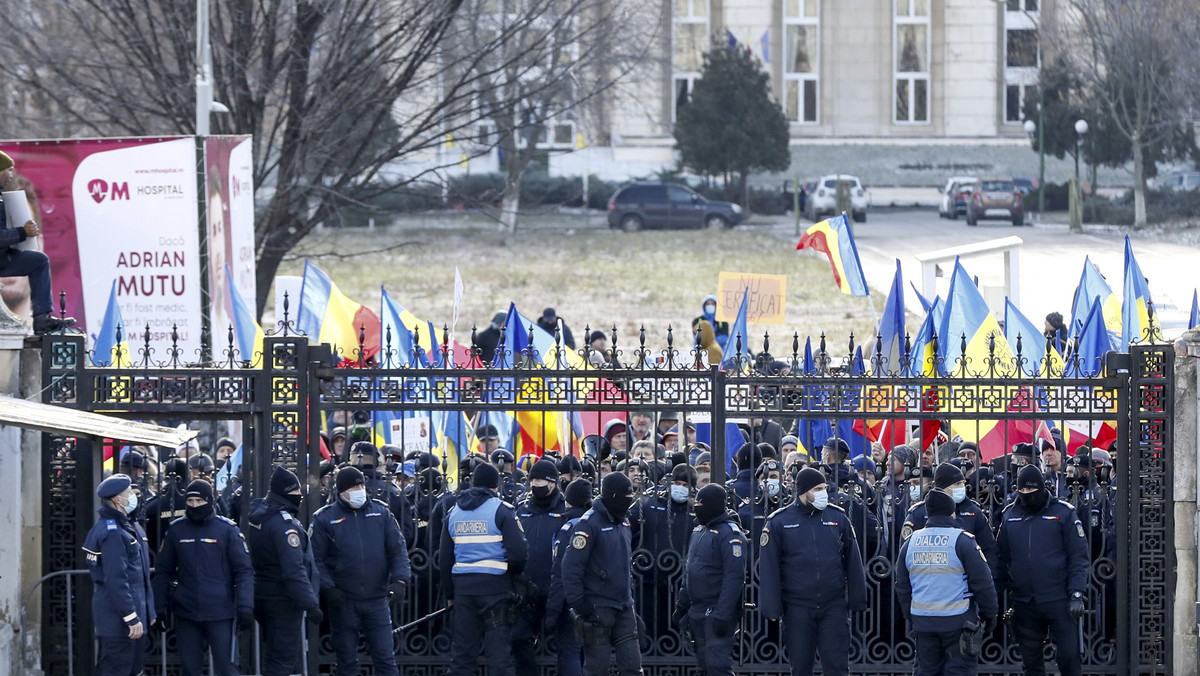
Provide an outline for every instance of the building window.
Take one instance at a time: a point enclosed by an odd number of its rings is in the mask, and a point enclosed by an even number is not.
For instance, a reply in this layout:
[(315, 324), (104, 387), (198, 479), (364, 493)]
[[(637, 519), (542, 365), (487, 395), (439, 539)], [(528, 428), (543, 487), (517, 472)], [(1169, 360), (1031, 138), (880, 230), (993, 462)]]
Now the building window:
[(1006, 4), (1008, 11), (1023, 11), (1036, 12), (1039, 8), (1038, 0), (1024, 0), (1024, 3), (1020, 0), (1007, 0)]
[(784, 12), (784, 96), (783, 106), (788, 120), (793, 123), (814, 124), (818, 122), (819, 34), (819, 0), (782, 0)]
[(1035, 84), (1007, 84), (1005, 88), (1005, 121), (1009, 123), (1019, 123), (1024, 121), (1024, 110), (1026, 101), (1037, 96), (1037, 89)]
[(929, 123), (929, 72), (930, 50), (929, 40), (930, 28), (929, 0), (894, 0), (895, 6), (894, 33), (894, 121), (898, 123)]
[(672, 39), (673, 81), (673, 96), (672, 119), (674, 123), (679, 108), (688, 102), (703, 65), (703, 56), (708, 47), (710, 33), (708, 0), (674, 0), (674, 6)]
[(1038, 35), (1035, 29), (1008, 29), (1006, 33), (1006, 65), (1010, 68), (1038, 67), (1040, 60)]

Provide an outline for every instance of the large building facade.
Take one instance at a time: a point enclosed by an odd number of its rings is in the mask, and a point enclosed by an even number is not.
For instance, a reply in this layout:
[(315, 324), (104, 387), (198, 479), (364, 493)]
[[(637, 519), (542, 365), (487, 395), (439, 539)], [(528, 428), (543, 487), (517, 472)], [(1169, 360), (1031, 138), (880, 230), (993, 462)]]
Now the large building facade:
[[(580, 173), (584, 162), (590, 171), (609, 178), (650, 173), (675, 164), (673, 125), (677, 110), (686, 104), (702, 67), (704, 51), (714, 48), (749, 49), (770, 75), (772, 94), (788, 118), (793, 161), (789, 174), (805, 176), (834, 171), (857, 173), (873, 185), (935, 185), (949, 173), (1036, 174), (1036, 159), (1023, 126), (1023, 103), (1034, 94), (1045, 47), (1043, 36), (1052, 34), (1056, 20), (1053, 0), (707, 0), (664, 0), (661, 25), (657, 26), (659, 57), (603, 102), (605, 128), (597, 128), (588, 114), (579, 115), (585, 136), (603, 141), (588, 152), (563, 155), (554, 159), (556, 173)], [(1065, 169), (1052, 162), (1047, 178)]]

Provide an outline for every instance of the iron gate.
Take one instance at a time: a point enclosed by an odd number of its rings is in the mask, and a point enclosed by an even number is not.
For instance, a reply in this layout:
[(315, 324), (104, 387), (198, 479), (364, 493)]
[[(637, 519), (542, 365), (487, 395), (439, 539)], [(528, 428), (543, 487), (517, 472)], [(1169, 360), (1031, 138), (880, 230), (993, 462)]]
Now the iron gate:
[[(327, 412), (515, 411), (543, 417), (625, 415), (634, 409), (708, 417), (715, 431), (731, 420), (750, 418), (859, 424), (865, 427), (887, 421), (936, 421), (953, 429), (1001, 428), (1005, 444), (1021, 424), (1038, 418), (1093, 431), (1104, 423), (1114, 424), (1119, 453), (1112, 485), (1090, 487), (1112, 508), (1110, 528), (1089, 531), (1094, 551), (1082, 647), (1088, 673), (1170, 674), (1171, 597), (1173, 578), (1171, 467), (1174, 378), (1172, 347), (1160, 344), (1133, 345), (1128, 354), (1109, 354), (1102, 374), (1063, 376), (1018, 353), (1009, 364), (993, 359), (977, 371), (969, 364), (935, 365), (950, 375), (913, 376), (910, 363), (891, 369), (878, 353), (867, 370), (852, 343), (845, 357), (833, 358), (821, 343), (814, 360), (804, 359), (795, 338), (790, 356), (776, 361), (791, 369), (788, 375), (746, 375), (701, 367), (694, 353), (680, 354), (669, 347), (656, 361), (642, 342), (632, 355), (637, 368), (545, 368), (532, 350), (516, 354), (517, 368), (449, 367), (444, 344), (439, 366), (404, 367), (387, 339), (381, 360), (337, 361), (327, 346), (310, 346), (305, 337), (286, 332), (266, 339), (263, 354), (245, 362), (230, 344), (222, 364), (187, 365), (173, 349), (165, 362), (156, 361), (147, 344), (137, 365), (121, 369), (91, 367), (82, 336), (54, 335), (43, 339), (45, 402), (137, 418), (239, 419), (245, 421), (244, 501), (263, 494), (272, 463), (287, 465), (308, 481), (304, 506), (308, 514), (318, 506), (320, 453), (316, 432)], [(46, 572), (84, 567), (79, 546), (94, 517), (94, 486), (101, 472), (97, 449), (84, 440), (44, 436), (44, 557)], [(892, 552), (884, 545), (865, 553), (872, 608), (855, 618), (850, 662), (855, 673), (910, 673), (913, 650), (900, 625), (891, 592)], [(655, 640), (643, 659), (648, 672), (663, 676), (688, 673), (694, 663), (680, 634), (667, 622), (683, 559), (680, 552), (646, 547), (635, 552), (633, 566), (640, 583), (639, 607)], [(43, 668), (49, 674), (66, 673), (66, 605), (73, 602), (76, 637), (90, 636), (90, 590), (86, 584), (69, 600), (64, 583), (51, 581), (43, 592)], [(751, 576), (738, 658), (752, 673), (787, 673), (778, 626), (754, 611), (757, 589)], [(440, 618), (403, 634), (396, 644), (405, 674), (439, 674), (448, 662), (449, 641)], [(417, 589), (395, 613), (396, 624), (409, 622), (439, 607), (430, 533), (419, 526), (410, 548)], [(1017, 649), (1002, 627), (985, 645), (979, 673), (1020, 674)], [(329, 639), (311, 636), (310, 673), (332, 672)], [(712, 435), (712, 481), (722, 481), (728, 453), (722, 434)], [(76, 640), (76, 660), (83, 665), (92, 661), (90, 640)], [(553, 673), (553, 645), (542, 645), (542, 673)]]

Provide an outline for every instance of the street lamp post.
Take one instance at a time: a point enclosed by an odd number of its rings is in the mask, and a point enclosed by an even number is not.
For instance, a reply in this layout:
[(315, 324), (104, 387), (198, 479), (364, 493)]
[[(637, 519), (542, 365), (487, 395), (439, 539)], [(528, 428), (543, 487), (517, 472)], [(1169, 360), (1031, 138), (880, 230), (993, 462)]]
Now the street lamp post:
[(1038, 124), (1031, 120), (1026, 120), (1024, 124), (1025, 131), (1031, 135), (1036, 131), (1038, 135), (1038, 157), (1039, 161), (1038, 180), (1038, 210), (1040, 215), (1045, 212), (1045, 182), (1044, 125), (1041, 119), (1041, 103), (1038, 104), (1039, 117)]
[(1075, 122), (1074, 127), (1076, 132), (1074, 162), (1074, 176), (1071, 196), (1073, 208), (1071, 218), (1071, 228), (1075, 231), (1082, 231), (1082, 194), (1079, 173), (1079, 165), (1080, 143), (1083, 137), (1088, 132), (1088, 123), (1081, 119)]

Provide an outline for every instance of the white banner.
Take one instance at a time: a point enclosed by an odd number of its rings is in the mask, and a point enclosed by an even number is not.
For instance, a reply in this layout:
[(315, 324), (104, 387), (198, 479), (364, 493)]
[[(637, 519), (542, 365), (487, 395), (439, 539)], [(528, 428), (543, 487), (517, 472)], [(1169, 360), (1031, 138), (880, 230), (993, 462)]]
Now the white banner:
[(71, 181), (81, 276), (86, 290), (84, 299), (89, 330), (95, 331), (103, 318), (110, 285), (115, 278), (126, 338), (133, 351), (144, 339), (145, 326), (150, 325), (150, 342), (158, 344), (157, 358), (166, 358), (162, 343), (169, 342), (173, 326), (177, 328), (185, 359), (194, 357), (201, 344), (201, 301), (195, 140), (186, 138), (93, 153), (80, 161)]

